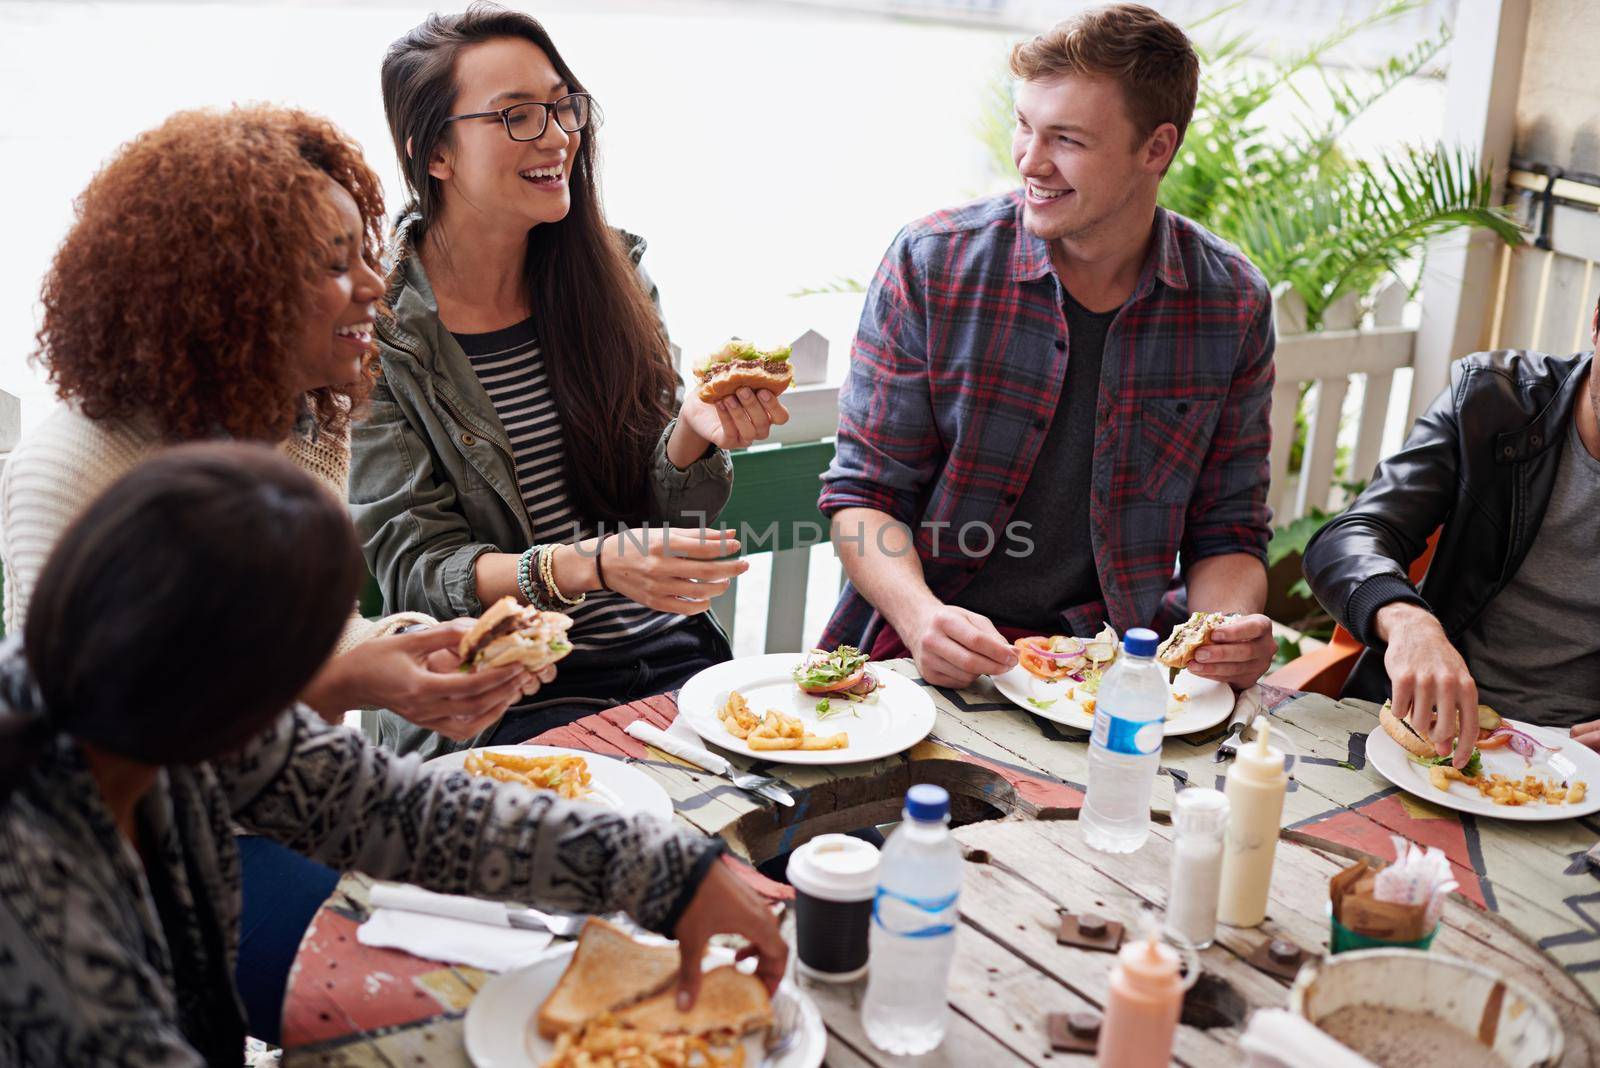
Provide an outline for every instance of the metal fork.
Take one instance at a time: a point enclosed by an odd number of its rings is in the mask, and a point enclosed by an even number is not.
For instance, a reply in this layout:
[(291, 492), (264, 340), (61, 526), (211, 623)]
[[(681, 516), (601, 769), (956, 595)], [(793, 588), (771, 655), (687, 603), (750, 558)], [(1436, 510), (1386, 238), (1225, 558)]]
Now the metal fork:
[(798, 1042), (801, 1036), (802, 1010), (798, 999), (793, 993), (787, 978), (772, 1003), (774, 1014), (774, 1022), (769, 1028), (764, 1040), (764, 1056), (758, 1068), (775, 1068), (781, 1060)]
[(803, 1014), (795, 986), (794, 974), (797, 949), (795, 944), (791, 944), (786, 960), (785, 974), (773, 1001), (774, 1019), (764, 1039), (764, 1056), (758, 1068), (775, 1068), (781, 1060), (800, 1040)]
[(741, 771), (733, 767), (730, 762), (727, 775), (736, 786), (789, 807), (794, 806), (794, 801), (782, 781), (771, 776)]
[(1239, 713), (1235, 713), (1234, 720), (1229, 725), (1227, 734), (1212, 757), (1212, 762), (1221, 762), (1236, 756), (1238, 746), (1241, 740), (1243, 733), (1252, 721), (1252, 715), (1246, 714), (1241, 717)]
[(545, 930), (558, 938), (571, 938), (577, 935), (587, 920), (587, 916), (574, 913), (547, 912), (530, 908), (518, 908), (507, 906), (507, 916), (512, 926), (532, 930)]

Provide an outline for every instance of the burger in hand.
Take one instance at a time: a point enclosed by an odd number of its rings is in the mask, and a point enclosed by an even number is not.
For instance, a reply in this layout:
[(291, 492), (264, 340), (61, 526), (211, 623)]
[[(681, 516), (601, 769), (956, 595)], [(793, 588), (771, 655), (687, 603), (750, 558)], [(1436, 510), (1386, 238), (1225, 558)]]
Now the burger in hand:
[(693, 371), (699, 382), (697, 395), (702, 402), (713, 404), (735, 394), (739, 389), (766, 390), (776, 396), (793, 384), (793, 369), (790, 362), (791, 346), (770, 350), (762, 350), (748, 342), (736, 339), (728, 342), (721, 350), (699, 361)]
[[(1416, 761), (1423, 764), (1441, 766), (1453, 764), (1453, 754), (1438, 755), (1432, 742), (1418, 734), (1409, 721), (1396, 713), (1390, 701), (1386, 701), (1380, 710), (1380, 723), (1384, 731)], [(1481, 746), (1474, 749), (1461, 774), (1474, 779), (1480, 774), (1482, 765), (1479, 748), (1497, 748), (1506, 742), (1489, 739), (1490, 733), (1499, 732), (1502, 726), (1501, 717), (1490, 706), (1479, 704), (1478, 712)]]
[(462, 664), (461, 671), (469, 671), (519, 664), (531, 673), (563, 659), (573, 648), (565, 636), (573, 621), (569, 616), (522, 605), (513, 597), (507, 595), (488, 608), (461, 640), (458, 651)]

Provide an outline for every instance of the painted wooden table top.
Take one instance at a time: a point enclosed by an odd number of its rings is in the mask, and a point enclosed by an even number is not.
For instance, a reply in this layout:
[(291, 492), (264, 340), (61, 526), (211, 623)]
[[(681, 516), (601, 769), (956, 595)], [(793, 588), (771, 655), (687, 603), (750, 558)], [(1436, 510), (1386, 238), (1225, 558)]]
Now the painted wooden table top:
[[(946, 786), (963, 842), (990, 854), (988, 866), (969, 865), (969, 888), (1013, 880), (1040, 898), (1017, 892), (1017, 914), (978, 916), (989, 896), (963, 895), (963, 917), (983, 935), (963, 938), (961, 959), (984, 953), (982, 967), (951, 989), (958, 1020), (946, 1049), (988, 1049), (980, 1055), (1039, 1062), (1045, 1049), (1042, 1011), (1062, 1011), (1104, 995), (1103, 974), (1082, 981), (1049, 965), (1029, 948), (1046, 928), (1024, 911), (1098, 885), (1160, 904), (1166, 887), (1166, 826), (1120, 870), (1114, 857), (1079, 857), (1073, 822), (1087, 778), (1087, 735), (1015, 706), (983, 679), (964, 692), (926, 686), (938, 713), (931, 736), (903, 755), (869, 763), (823, 767), (749, 764), (791, 783), (799, 803), (790, 810), (753, 800), (723, 779), (687, 765), (623, 733), (636, 718), (667, 728), (678, 712), (669, 695), (618, 707), (541, 735), (533, 741), (628, 759), (663, 785), (683, 822), (727, 840), (735, 854), (758, 863), (818, 835), (897, 820), (904, 791), (915, 781)], [(1600, 877), (1583, 858), (1600, 834), (1600, 818), (1524, 824), (1482, 819), (1433, 806), (1390, 785), (1365, 761), (1365, 736), (1378, 726), (1374, 706), (1257, 686), (1239, 699), (1267, 714), (1302, 755), (1285, 803), (1282, 855), (1300, 858), (1277, 869), (1270, 921), (1309, 947), (1326, 941), (1327, 878), (1338, 859), (1364, 854), (1389, 859), (1391, 834), (1441, 848), (1454, 866), (1462, 900), (1437, 948), (1544, 979), (1534, 988), (1581, 1020), (1579, 1053), (1600, 1050), (1593, 997), (1600, 995)], [(367, 914), (364, 878), (347, 875), (308, 931), (289, 983), (283, 1026), (286, 1065), (466, 1065), (460, 1019), (485, 976), (475, 970), (359, 945), (354, 931)], [(1189, 785), (1220, 786), (1227, 765), (1213, 760), (1223, 728), (1166, 740), (1152, 807), (1168, 813), (1175, 791)], [(859, 1033), (858, 988), (811, 987), (832, 1033), (829, 1064), (876, 1063)], [(1261, 940), (1262, 932), (1241, 932), (1208, 951), (1207, 964), (1231, 961), (1249, 1006), (1283, 1003), (1284, 986), (1237, 963), (1239, 946)], [(1207, 1051), (1228, 1045), (1238, 1030), (1222, 1026), (1179, 1043), (1183, 1063), (1221, 1063)], [(1044, 990), (1005, 1021), (994, 1014), (1021, 998), (1024, 986)], [(1049, 853), (1026, 847), (1030, 833), (1062, 838)], [(775, 898), (788, 891), (750, 872), (751, 880)], [(909, 660), (879, 665), (916, 678)], [(1031, 863), (1058, 865), (1035, 875)]]

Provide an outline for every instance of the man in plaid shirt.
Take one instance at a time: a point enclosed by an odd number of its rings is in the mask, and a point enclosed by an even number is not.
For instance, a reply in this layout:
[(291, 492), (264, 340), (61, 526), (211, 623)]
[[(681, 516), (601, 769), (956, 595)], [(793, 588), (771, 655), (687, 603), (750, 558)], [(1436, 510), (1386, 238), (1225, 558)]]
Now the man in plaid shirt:
[(1265, 615), (1269, 422), (1274, 336), (1268, 285), (1242, 254), (1193, 222), (1157, 207), (1157, 189), (1194, 111), (1199, 61), (1183, 32), (1146, 6), (1120, 4), (1079, 14), (1013, 51), (1010, 67), (1018, 80), (1013, 150), (1024, 189), (926, 217), (900, 232), (870, 287), (841, 398), (837, 452), (819, 501), (849, 578), (822, 643), (854, 643), (878, 657), (911, 655), (930, 683), (959, 687), (1017, 663), (1009, 637), (1043, 633), (1093, 634), (1101, 625), (1166, 628), (1181, 618), (1182, 607), (1243, 615), (1215, 632), (1192, 670), (1243, 688), (1269, 667), (1275, 646)]

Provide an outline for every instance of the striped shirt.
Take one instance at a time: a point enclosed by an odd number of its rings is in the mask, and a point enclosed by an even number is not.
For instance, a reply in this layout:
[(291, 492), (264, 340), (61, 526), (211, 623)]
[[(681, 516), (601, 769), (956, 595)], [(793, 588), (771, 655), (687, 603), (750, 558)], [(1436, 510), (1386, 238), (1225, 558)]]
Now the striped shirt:
[[(595, 524), (579, 518), (569, 497), (565, 474), (565, 442), (563, 428), (548, 381), (534, 323), (530, 320), (490, 333), (454, 334), (488, 395), (512, 445), (518, 488), (530, 519), (536, 544), (573, 542), (595, 535)], [(584, 605), (569, 612), (575, 621), (570, 634), (575, 651), (613, 647), (621, 640), (657, 633), (686, 620), (684, 616), (658, 612), (614, 592), (590, 591)]]

